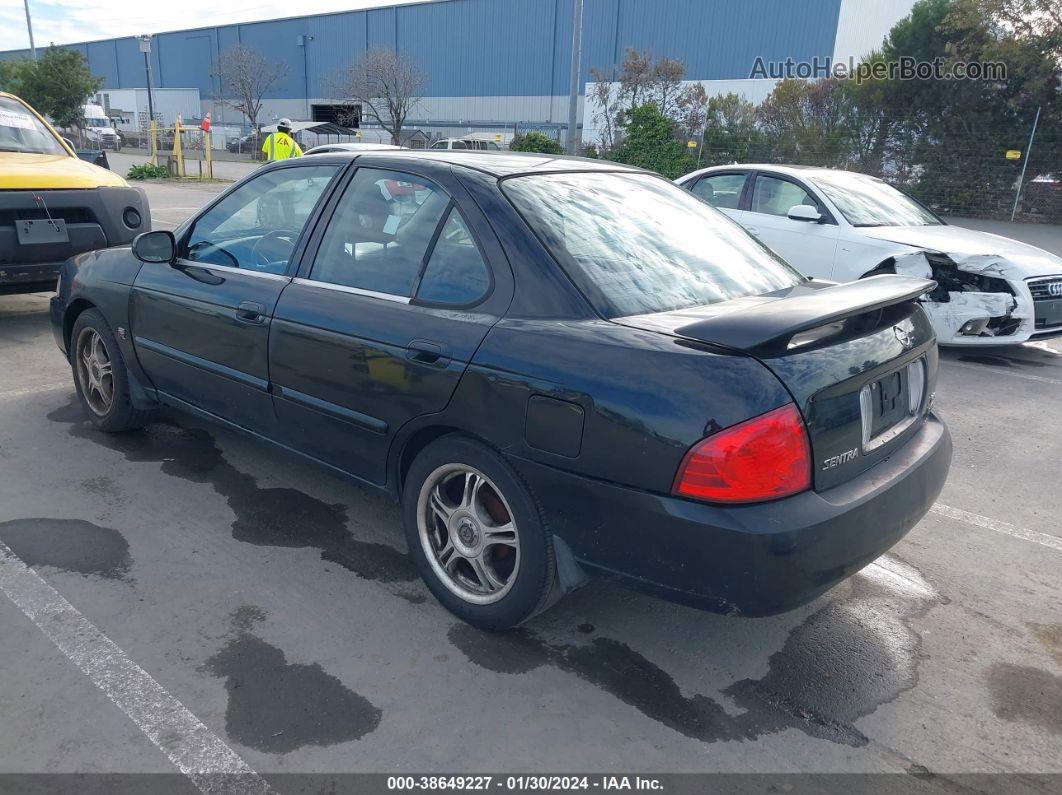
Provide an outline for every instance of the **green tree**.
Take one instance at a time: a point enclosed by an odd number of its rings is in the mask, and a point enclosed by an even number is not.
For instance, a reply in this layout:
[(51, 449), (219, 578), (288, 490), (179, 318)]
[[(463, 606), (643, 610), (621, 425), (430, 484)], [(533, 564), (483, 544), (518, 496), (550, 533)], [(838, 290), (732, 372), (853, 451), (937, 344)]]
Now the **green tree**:
[[(887, 177), (905, 154), (912, 162), (905, 175), (911, 192), (944, 212), (1002, 213), (1008, 210), (1022, 163), (1003, 158), (1007, 149), (1025, 150), (1031, 124), (1038, 106), (1043, 107), (1040, 123), (1045, 131), (1029, 162), (1029, 176), (1055, 170), (1062, 154), (1057, 137), (1051, 145), (1049, 136), (1062, 122), (1058, 53), (1051, 48), (1058, 35), (1050, 28), (1023, 28), (1009, 23), (1003, 12), (1019, 4), (1003, 0), (989, 4), (983, 0), (919, 0), (910, 15), (896, 24), (883, 44), (882, 57), (889, 61), (905, 56), (928, 62), (939, 58), (947, 69), (958, 63), (989, 62), (1006, 64), (1006, 78), (970, 80), (891, 80), (882, 85), (882, 99), (892, 117), (882, 168)], [(984, 12), (995, 7), (997, 16)]]
[(765, 150), (765, 140), (758, 126), (757, 105), (736, 94), (711, 96), (707, 101), (706, 123), (700, 165), (705, 166), (756, 161), (768, 159)]
[(27, 73), (33, 66), (32, 62), (24, 59), (0, 61), (0, 91), (21, 96), (23, 92), (23, 82)]
[(655, 104), (650, 103), (633, 108), (624, 114), (621, 124), (624, 135), (622, 144), (608, 156), (611, 160), (655, 171), (666, 177), (674, 179), (691, 170), (694, 162), (688, 154), (686, 145), (676, 137), (676, 124), (657, 109)]
[(54, 124), (61, 128), (80, 127), (84, 122), (83, 107), (88, 97), (100, 89), (103, 83), (103, 78), (93, 77), (83, 56), (77, 51), (51, 46), (44, 51), (35, 63), (29, 65), (21, 80), (21, 98), (31, 104), (37, 111), (50, 117)]
[(511, 151), (529, 152), (558, 155), (564, 154), (564, 150), (558, 142), (541, 132), (535, 131), (531, 131), (515, 136), (508, 146)]
[(831, 78), (814, 81), (789, 79), (782, 80), (758, 108), (759, 126), (776, 161), (823, 166), (845, 166), (851, 161), (853, 150), (852, 101), (841, 80)]

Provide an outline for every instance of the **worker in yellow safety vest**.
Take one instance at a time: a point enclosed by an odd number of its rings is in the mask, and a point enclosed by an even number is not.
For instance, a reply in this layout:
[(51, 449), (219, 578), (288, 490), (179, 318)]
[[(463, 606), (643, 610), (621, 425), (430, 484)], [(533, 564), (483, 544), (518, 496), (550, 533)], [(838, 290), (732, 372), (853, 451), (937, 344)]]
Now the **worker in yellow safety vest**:
[(276, 132), (269, 135), (265, 140), (262, 147), (262, 151), (265, 155), (267, 162), (302, 156), (303, 152), (299, 146), (291, 136), (292, 124), (289, 119), (283, 118), (278, 123)]

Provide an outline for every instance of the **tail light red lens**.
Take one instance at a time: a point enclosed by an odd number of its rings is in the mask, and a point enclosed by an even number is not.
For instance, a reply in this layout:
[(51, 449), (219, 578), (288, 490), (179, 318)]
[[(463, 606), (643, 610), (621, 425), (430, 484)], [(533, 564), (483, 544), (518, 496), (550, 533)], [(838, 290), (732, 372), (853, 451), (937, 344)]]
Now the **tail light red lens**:
[(679, 468), (672, 489), (673, 495), (714, 502), (739, 503), (771, 500), (791, 495), (807, 489), (811, 486), (811, 457), (807, 433), (801, 416), (794, 403), (782, 407), (721, 431), (698, 442), (686, 454)]

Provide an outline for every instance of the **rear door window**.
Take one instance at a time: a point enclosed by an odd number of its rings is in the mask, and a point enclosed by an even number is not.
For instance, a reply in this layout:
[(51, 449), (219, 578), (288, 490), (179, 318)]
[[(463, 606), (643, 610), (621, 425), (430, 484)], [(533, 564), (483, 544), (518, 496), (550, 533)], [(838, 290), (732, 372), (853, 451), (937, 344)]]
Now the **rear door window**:
[(741, 193), (748, 175), (743, 174), (722, 174), (706, 176), (697, 182), (690, 192), (716, 207), (728, 209), (738, 209)]
[(411, 297), (418, 277), (440, 224), (449, 206), (449, 196), (430, 181), (400, 172), (364, 168), (358, 170), (345, 190), (325, 231), (309, 276), (312, 280), (405, 298)]

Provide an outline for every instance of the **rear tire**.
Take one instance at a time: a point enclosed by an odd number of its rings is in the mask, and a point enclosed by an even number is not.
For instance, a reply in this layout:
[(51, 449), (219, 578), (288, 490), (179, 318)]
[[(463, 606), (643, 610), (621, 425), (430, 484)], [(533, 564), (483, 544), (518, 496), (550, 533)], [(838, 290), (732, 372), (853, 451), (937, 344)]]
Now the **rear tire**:
[(410, 554), (425, 583), (439, 602), (457, 617), (478, 628), (497, 631), (515, 627), (544, 609), (557, 573), (551, 536), (532, 494), (512, 467), (497, 453), (485, 445), (464, 436), (450, 434), (431, 443), (416, 457), (405, 479), (402, 498), (403, 517)]
[(118, 342), (102, 314), (97, 309), (89, 309), (80, 314), (74, 324), (70, 340), (70, 359), (77, 395), (88, 417), (97, 428), (106, 432), (121, 432), (144, 426), (152, 419), (153, 411), (135, 408), (131, 402), (127, 369)]

